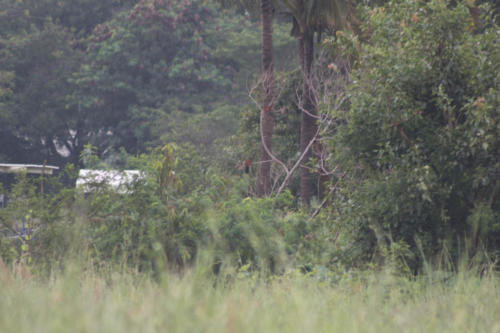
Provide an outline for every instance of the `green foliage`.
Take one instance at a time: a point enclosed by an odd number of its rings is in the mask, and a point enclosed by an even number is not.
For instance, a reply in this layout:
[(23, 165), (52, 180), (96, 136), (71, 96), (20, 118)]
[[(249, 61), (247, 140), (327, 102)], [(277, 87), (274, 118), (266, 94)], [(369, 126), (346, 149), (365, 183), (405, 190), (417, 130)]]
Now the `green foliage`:
[(159, 195), (147, 188), (148, 184), (138, 184), (132, 189), (132, 194), (122, 195), (112, 191), (101, 190), (90, 194), (85, 203), (86, 207), (85, 215), (89, 218), (89, 237), (90, 255), (98, 262), (102, 261), (115, 262), (148, 271), (153, 269), (163, 268), (168, 261), (171, 268), (184, 265), (192, 260), (196, 252), (197, 244), (201, 240), (204, 229), (202, 216), (193, 217), (199, 210), (197, 201), (188, 199), (179, 199), (166, 201)]
[(70, 2), (55, 0), (0, 0), (0, 14), (2, 18), (0, 25), (0, 37), (5, 33), (18, 32), (25, 30), (29, 30), (32, 25), (41, 28), (47, 18), (51, 18), (63, 27), (73, 30), (79, 35), (90, 33), (96, 25), (105, 21), (111, 17), (114, 11), (127, 7), (138, 1), (134, 0), (74, 0)]
[(158, 131), (161, 135), (157, 141), (162, 142), (175, 142), (181, 147), (180, 151), (183, 155), (184, 167), (190, 167), (192, 171), (188, 180), (191, 183), (203, 181), (202, 176), (207, 169), (214, 168), (230, 171), (234, 169), (237, 159), (238, 150), (233, 139), (230, 136), (238, 130), (238, 114), (241, 113), (237, 105), (231, 105), (219, 104), (214, 106), (213, 110), (201, 113), (197, 113), (186, 116), (186, 113), (179, 111), (173, 112), (167, 115), (157, 123)]
[(1, 0), (0, 5), (0, 63), (2, 68), (0, 76), (0, 138), (4, 144), (0, 149), (0, 153), (5, 160), (40, 163), (45, 160), (52, 164), (77, 163), (80, 152), (95, 130), (89, 116), (82, 108), (83, 102), (69, 97), (75, 94), (76, 86), (69, 82), (73, 73), (79, 70), (80, 65), (84, 60), (84, 37), (92, 31), (95, 25), (111, 18), (114, 12), (128, 7), (135, 1), (123, 0), (95, 1), (91, 0), (61, 1), (53, 0), (33, 1)]
[(491, 231), (481, 237), (481, 242), (493, 251), (498, 249), (499, 232), (495, 230), (500, 206), (498, 181), (500, 148), (498, 119), (500, 107), (499, 80), (500, 53), (498, 47), (499, 31), (494, 22), (488, 22), (488, 27), (480, 34), (473, 34), (471, 30), (472, 20), (466, 6), (461, 4), (451, 8), (441, 1), (420, 2), (406, 1), (391, 1), (386, 6), (366, 12), (366, 29), (371, 31), (370, 42), (363, 47), (348, 93), (351, 105), (348, 111), (339, 115), (344, 123), (338, 130), (335, 143), (337, 160), (349, 174), (343, 184), (342, 195), (338, 206), (339, 218), (351, 225), (353, 241), (359, 241), (358, 256), (370, 256), (376, 243), (385, 248), (391, 243), (407, 244), (413, 253), (418, 253), (416, 239), (420, 240), (426, 256), (432, 256), (440, 251), (444, 241), (458, 254), (456, 240), (472, 232), (476, 235), (483, 229)]
[(71, 178), (73, 173), (70, 166), (60, 173), (58, 178), (45, 177), (33, 178), (23, 174), (18, 174), (16, 182), (9, 191), (3, 191), (7, 199), (6, 207), (0, 210), (0, 244), (3, 259), (9, 263), (15, 261), (27, 264), (31, 263), (35, 264), (40, 268), (48, 268), (66, 258), (71, 246), (75, 244), (76, 229), (73, 221), (69, 218), (73, 200), (73, 191), (69, 191), (63, 188), (61, 180)]
[[(246, 103), (247, 87), (259, 66), (259, 28), (248, 16), (226, 11), (222, 12), (210, 1), (188, 1), (78, 0), (70, 2), (52, 0), (34, 1), (0, 0), (0, 65), (0, 138), (5, 144), (0, 147), (0, 155), (4, 161), (41, 163), (45, 159), (51, 164), (78, 163), (80, 154), (86, 143), (98, 147), (98, 155), (107, 159), (114, 158), (121, 147), (132, 153), (144, 153), (151, 147), (162, 145), (175, 140), (177, 144), (193, 144), (201, 155), (213, 156), (211, 161), (227, 167), (237, 162), (225, 160), (227, 154), (218, 149), (222, 137), (227, 137), (235, 132), (240, 105)], [(276, 65), (280, 68), (289, 67), (294, 43), (288, 35), (286, 24), (278, 24), (276, 28), (276, 51), (287, 60)], [(202, 126), (204, 130), (193, 130), (192, 126)]]
[(89, 61), (74, 79), (80, 90), (75, 98), (83, 108), (93, 115), (95, 131), (100, 131), (101, 135), (94, 137), (95, 143), (102, 147), (118, 147), (122, 146), (131, 152), (143, 151), (152, 139), (159, 137), (162, 133), (155, 132), (155, 123), (167, 114), (173, 111), (193, 112), (198, 110), (207, 111), (210, 103), (231, 84), (230, 76), (233, 69), (229, 66), (222, 66), (212, 54), (214, 47), (210, 41), (208, 31), (215, 26), (215, 7), (198, 1), (142, 1), (128, 11), (119, 13), (113, 20), (97, 26), (88, 40), (87, 54)]
[[(261, 26), (246, 15), (239, 15), (229, 12), (226, 16), (217, 20), (217, 25), (214, 30), (210, 31), (210, 40), (215, 46), (214, 55), (218, 58), (221, 63), (230, 64), (235, 70), (231, 98), (236, 100), (244, 104), (248, 104), (248, 92), (252, 87), (251, 85), (260, 78), (261, 56)], [(296, 40), (290, 36), (290, 26), (282, 21), (276, 20), (273, 25), (273, 46), (276, 62), (273, 64), (276, 71), (288, 71), (296, 67), (297, 56), (295, 52), (296, 48)]]
[(77, 140), (73, 131), (83, 136), (85, 129), (79, 124), (83, 121), (76, 106), (68, 103), (67, 98), (74, 87), (68, 84), (69, 76), (78, 68), (82, 55), (80, 51), (74, 48), (72, 35), (47, 19), (41, 29), (31, 25), (30, 30), (24, 33), (11, 36), (2, 41), (3, 46), (0, 50), (1, 80), (2, 90), (7, 92), (0, 95), (0, 120), (1, 136), (5, 140), (0, 150), (10, 156), (19, 154), (25, 162), (39, 162), (47, 157), (49, 163), (59, 162), (62, 158), (60, 151), (63, 146), (72, 157), (78, 156), (80, 147), (75, 144)]
[(142, 169), (143, 176), (130, 186), (126, 193), (119, 193), (108, 187), (99, 185), (90, 193), (86, 199), (80, 198), (76, 203), (81, 209), (75, 217), (81, 216), (86, 224), (84, 228), (88, 234), (89, 255), (97, 261), (113, 262), (147, 271), (163, 269), (167, 263), (170, 268), (181, 267), (191, 262), (195, 257), (198, 247), (204, 244), (208, 229), (205, 223), (205, 216), (208, 203), (205, 196), (191, 187), (187, 196), (182, 181), (186, 179), (187, 184), (192, 186), (185, 172), (189, 172), (189, 168), (183, 168), (179, 162), (179, 156), (183, 156), (182, 149), (172, 144), (155, 150), (150, 154), (130, 159), (129, 165)]
[[(91, 184), (85, 195), (80, 188), (74, 189), (63, 188), (59, 179), (44, 179), (44, 187), (51, 190), (50, 194), (40, 194), (40, 179), (20, 178), (7, 195), (10, 201), (7, 208), (0, 210), (2, 233), (0, 237), (0, 255), (5, 262), (29, 262), (36, 270), (48, 272), (59, 269), (63, 258), (89, 260), (100, 268), (108, 264), (134, 268), (144, 272), (160, 273), (165, 269), (185, 269), (197, 261), (200, 252), (205, 254), (206, 265), (216, 272), (223, 270), (242, 270), (246, 272), (279, 273), (291, 266), (311, 269), (318, 265), (335, 265), (330, 242), (332, 238), (331, 223), (323, 219), (308, 223), (308, 216), (289, 210), (295, 200), (288, 189), (276, 198), (252, 198), (248, 196), (250, 179), (246, 176), (226, 176), (214, 169), (210, 169), (193, 181), (193, 173), (200, 168), (189, 166), (192, 156), (181, 146), (167, 145), (146, 155), (130, 158), (127, 165), (142, 169), (142, 176), (119, 192), (104, 183)], [(6, 237), (20, 222), (25, 222), (30, 239)], [(87, 147), (84, 160), (95, 167), (104, 167), (106, 163), (96, 160), (92, 147)], [(74, 169), (68, 168), (59, 178), (74, 178)]]
[[(282, 195), (277, 202), (269, 198), (256, 200), (248, 197), (249, 178), (224, 176), (212, 169), (192, 180), (193, 172), (200, 171), (199, 166), (191, 166), (192, 156), (181, 147), (171, 144), (148, 154), (130, 159), (129, 164), (142, 169), (142, 176), (133, 183), (127, 185), (126, 191), (117, 191), (104, 183), (91, 184), (85, 196), (81, 189), (65, 189), (59, 179), (74, 178), (74, 171), (70, 168), (66, 170), (57, 179), (43, 178), (44, 188), (51, 191), (48, 195), (40, 193), (42, 179), (21, 176), (10, 191), (5, 191), (9, 201), (7, 207), (0, 210), (0, 255), (5, 262), (23, 262), (32, 264), (36, 269), (48, 272), (58, 268), (62, 258), (85, 258), (99, 266), (109, 264), (135, 268), (146, 272), (185, 268), (194, 262), (200, 249), (213, 251), (213, 267), (238, 267), (248, 264), (252, 270), (259, 269), (277, 271), (285, 262), (281, 236), (278, 232), (282, 218), (282, 210), (292, 199), (288, 192)], [(85, 164), (96, 167), (102, 167), (106, 164), (96, 159), (93, 147), (87, 147), (82, 156)], [(25, 229), (18, 231), (22, 224)]]
[(259, 268), (264, 271), (277, 272), (283, 268), (284, 261), (282, 246), (282, 239), (278, 232), (281, 216), (281, 211), (273, 208), (274, 201), (268, 198), (253, 199), (248, 197), (243, 199), (234, 197), (222, 203), (212, 217), (213, 236), (217, 244), (216, 249), (216, 254), (221, 263), (232, 265), (249, 265), (252, 269)]

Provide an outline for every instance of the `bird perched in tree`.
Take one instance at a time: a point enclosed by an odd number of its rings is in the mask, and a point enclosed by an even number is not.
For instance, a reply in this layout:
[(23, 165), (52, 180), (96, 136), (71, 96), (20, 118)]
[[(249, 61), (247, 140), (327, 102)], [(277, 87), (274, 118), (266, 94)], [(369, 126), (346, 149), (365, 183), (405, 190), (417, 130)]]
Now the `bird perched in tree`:
[(251, 159), (247, 159), (244, 164), (245, 169), (245, 173), (247, 173), (247, 175), (250, 171), (250, 165), (252, 164), (252, 160)]

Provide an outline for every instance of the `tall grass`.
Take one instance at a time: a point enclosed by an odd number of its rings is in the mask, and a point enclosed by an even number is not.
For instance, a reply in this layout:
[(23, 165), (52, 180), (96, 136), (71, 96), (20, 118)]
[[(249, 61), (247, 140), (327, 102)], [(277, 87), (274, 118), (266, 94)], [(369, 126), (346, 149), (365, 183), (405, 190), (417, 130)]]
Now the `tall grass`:
[(116, 270), (97, 272), (76, 267), (42, 280), (32, 275), (25, 266), (4, 267), (0, 269), (0, 332), (255, 332), (500, 332), (500, 280), (492, 273), (480, 277), (476, 274), (464, 272), (444, 277), (433, 272), (418, 278), (405, 278), (382, 272), (361, 272), (353, 275), (347, 274), (334, 283), (319, 279), (315, 274), (304, 275), (294, 271), (277, 278), (260, 279), (252, 275), (239, 274), (215, 278), (202, 269), (194, 269), (182, 275), (170, 273), (156, 279), (134, 272), (120, 272)]

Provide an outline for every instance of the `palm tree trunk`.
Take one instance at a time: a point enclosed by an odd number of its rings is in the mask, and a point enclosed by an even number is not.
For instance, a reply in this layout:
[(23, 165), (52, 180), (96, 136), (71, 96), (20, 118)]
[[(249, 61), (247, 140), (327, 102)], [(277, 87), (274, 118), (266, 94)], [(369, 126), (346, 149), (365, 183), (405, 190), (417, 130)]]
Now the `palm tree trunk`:
[[(298, 40), (299, 48), (299, 52), (303, 76), (301, 105), (302, 113), (301, 123), (300, 142), (301, 153), (303, 153), (310, 142), (313, 140), (318, 128), (316, 117), (318, 113), (316, 102), (314, 95), (314, 89), (312, 79), (312, 68), (314, 52), (314, 33), (309, 31), (302, 33)], [(313, 180), (312, 175), (307, 165), (310, 160), (312, 154), (311, 149), (304, 155), (302, 162), (300, 188), (302, 205), (309, 206), (313, 191)]]
[(269, 195), (272, 189), (271, 178), (271, 158), (268, 152), (270, 152), (272, 147), (272, 137), (274, 129), (273, 105), (274, 93), (273, 44), (272, 36), (273, 34), (273, 22), (274, 10), (270, 0), (261, 0), (262, 43), (262, 85), (263, 89), (262, 104), (260, 118), (260, 124), (262, 131), (261, 154), (258, 168), (257, 183), (257, 195), (262, 196)]

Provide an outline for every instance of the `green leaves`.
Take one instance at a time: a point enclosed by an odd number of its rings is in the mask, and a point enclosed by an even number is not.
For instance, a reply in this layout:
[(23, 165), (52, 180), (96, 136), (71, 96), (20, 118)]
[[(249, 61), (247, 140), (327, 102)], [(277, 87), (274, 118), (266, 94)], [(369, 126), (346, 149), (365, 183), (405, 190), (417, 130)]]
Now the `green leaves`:
[[(4, 130), (11, 137), (10, 142), (17, 141), (25, 147), (18, 147), (18, 157), (27, 162), (31, 161), (39, 163), (42, 159), (41, 155), (50, 156), (49, 160), (53, 163), (61, 158), (60, 153), (56, 146), (62, 147), (67, 145), (66, 149), (71, 153), (74, 148), (71, 143), (73, 137), (71, 131), (76, 129), (76, 109), (74, 105), (68, 105), (66, 98), (72, 91), (67, 79), (78, 68), (81, 57), (81, 53), (73, 48), (72, 35), (48, 19), (42, 28), (31, 27), (30, 33), (15, 34), (4, 40), (4, 46), (0, 51), (0, 64), (4, 70), (1, 74), (0, 100), (2, 117), (6, 120)], [(28, 157), (23, 156), (23, 152), (27, 153)]]
[[(96, 28), (88, 41), (88, 59), (90, 66), (82, 70), (78, 75), (81, 92), (96, 99), (95, 103), (89, 106), (89, 112), (98, 115), (93, 126), (101, 132), (100, 145), (116, 147), (124, 146), (129, 152), (143, 151), (154, 138), (156, 124), (173, 111), (193, 112), (196, 105), (202, 105), (202, 111), (208, 111), (210, 106), (231, 83), (229, 66), (222, 66), (212, 54), (214, 47), (210, 41), (215, 24), (215, 9), (212, 5), (195, 0), (181, 2), (177, 1), (142, 1), (128, 11), (118, 14), (116, 18)], [(113, 133), (112, 137), (104, 133)], [(143, 130), (136, 130), (137, 126)]]
[[(498, 120), (500, 110), (498, 102), (499, 78), (493, 67), (500, 68), (498, 45), (500, 38), (498, 27), (492, 21), (482, 34), (472, 34), (469, 27), (472, 20), (466, 6), (462, 3), (452, 7), (442, 1), (419, 2), (415, 1), (391, 1), (381, 8), (366, 10), (366, 28), (372, 32), (370, 42), (364, 45), (357, 68), (352, 74), (353, 84), (349, 90), (351, 107), (344, 117), (345, 124), (339, 128), (337, 146), (347, 150), (350, 155), (341, 157), (352, 161), (345, 165), (358, 164), (361, 169), (348, 187), (351, 193), (348, 197), (354, 201), (344, 203), (356, 210), (354, 222), (362, 226), (381, 225), (380, 233), (395, 242), (402, 240), (413, 246), (415, 234), (427, 240), (425, 247), (429, 252), (443, 240), (458, 237), (470, 230), (467, 220), (474, 212), (473, 208), (485, 200), (493, 211), (498, 211), (500, 198), (495, 183), (500, 177), (498, 159), (500, 148)], [(491, 245), (500, 237), (499, 232), (491, 231), (482, 240)]]

